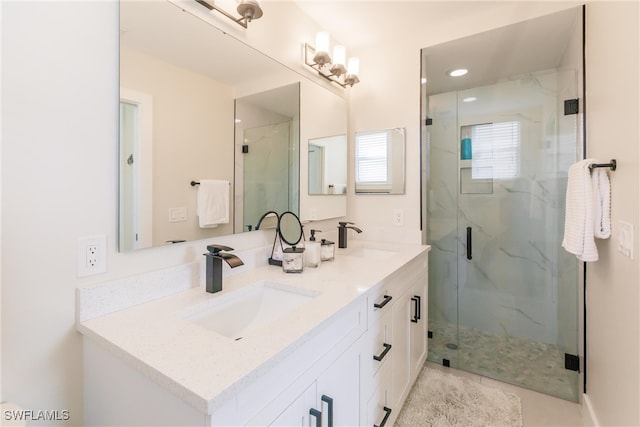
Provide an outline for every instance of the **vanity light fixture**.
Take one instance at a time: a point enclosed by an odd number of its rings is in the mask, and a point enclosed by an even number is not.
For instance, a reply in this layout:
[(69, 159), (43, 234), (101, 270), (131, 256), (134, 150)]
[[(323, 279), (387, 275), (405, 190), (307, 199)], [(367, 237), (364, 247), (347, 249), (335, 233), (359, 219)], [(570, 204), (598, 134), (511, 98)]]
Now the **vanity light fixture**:
[(222, 8), (216, 5), (214, 0), (194, 0), (211, 11), (217, 11), (246, 29), (248, 27), (248, 23), (255, 19), (258, 19), (263, 16), (263, 12), (259, 0), (238, 0), (237, 11), (241, 16), (240, 17), (236, 17)]
[(344, 46), (336, 45), (333, 50), (333, 56), (329, 55), (329, 34), (325, 32), (320, 32), (316, 34), (316, 43), (314, 47), (306, 43), (304, 45), (305, 64), (317, 71), (320, 76), (343, 87), (352, 86), (359, 82), (359, 59), (353, 57), (346, 61), (346, 50)]

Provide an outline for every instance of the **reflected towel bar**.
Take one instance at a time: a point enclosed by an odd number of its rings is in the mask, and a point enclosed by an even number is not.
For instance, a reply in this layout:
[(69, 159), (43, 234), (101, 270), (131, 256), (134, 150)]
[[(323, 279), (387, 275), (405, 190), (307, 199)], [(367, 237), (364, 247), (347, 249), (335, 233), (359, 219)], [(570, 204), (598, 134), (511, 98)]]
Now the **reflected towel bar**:
[[(192, 187), (198, 185), (200, 185), (200, 182), (195, 181), (191, 181), (190, 184)], [(230, 185), (231, 185), (230, 181), (229, 184)]]
[(593, 164), (589, 165), (589, 169), (592, 170), (595, 168), (608, 167), (613, 171), (615, 171), (617, 167), (617, 164), (616, 159), (613, 159), (609, 162), (611, 163), (601, 164)]

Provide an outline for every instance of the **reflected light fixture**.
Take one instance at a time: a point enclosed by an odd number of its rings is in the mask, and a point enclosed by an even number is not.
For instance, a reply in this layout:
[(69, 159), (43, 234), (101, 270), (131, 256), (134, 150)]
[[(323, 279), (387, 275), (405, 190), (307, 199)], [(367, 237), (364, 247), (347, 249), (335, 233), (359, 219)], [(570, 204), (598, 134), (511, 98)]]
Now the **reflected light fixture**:
[(238, 0), (237, 11), (240, 17), (236, 17), (222, 8), (216, 5), (214, 0), (194, 0), (211, 11), (215, 11), (220, 13), (246, 29), (248, 27), (248, 23), (255, 19), (258, 19), (263, 16), (263, 12), (259, 0)]
[(330, 48), (329, 43), (329, 34), (325, 32), (320, 32), (316, 34), (315, 48), (305, 42), (304, 46), (305, 64), (317, 71), (320, 76), (343, 87), (352, 86), (359, 82), (359, 59), (353, 57), (346, 61), (346, 48), (340, 45), (336, 45), (333, 50), (333, 56), (329, 55)]
[(451, 77), (459, 77), (467, 74), (468, 72), (468, 70), (464, 68), (461, 68), (457, 69), (451, 70), (447, 72), (447, 75)]

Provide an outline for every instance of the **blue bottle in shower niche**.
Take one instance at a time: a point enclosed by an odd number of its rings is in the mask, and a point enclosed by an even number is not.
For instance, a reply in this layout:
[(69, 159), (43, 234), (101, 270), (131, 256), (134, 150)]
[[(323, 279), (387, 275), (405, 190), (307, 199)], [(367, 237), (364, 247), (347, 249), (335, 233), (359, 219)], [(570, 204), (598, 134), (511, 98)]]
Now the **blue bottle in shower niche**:
[(468, 160), (472, 159), (472, 145), (470, 127), (461, 127), (461, 138), (460, 155), (461, 160)]

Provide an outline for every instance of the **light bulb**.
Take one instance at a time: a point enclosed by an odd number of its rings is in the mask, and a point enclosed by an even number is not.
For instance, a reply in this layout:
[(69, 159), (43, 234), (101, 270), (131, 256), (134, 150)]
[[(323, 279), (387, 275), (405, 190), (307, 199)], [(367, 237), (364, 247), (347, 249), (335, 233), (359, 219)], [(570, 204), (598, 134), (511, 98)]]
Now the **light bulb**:
[(316, 45), (315, 47), (316, 53), (323, 53), (328, 54), (329, 52), (329, 34), (326, 32), (318, 32), (316, 35)]
[(350, 58), (349, 59), (347, 69), (347, 74), (350, 75), (357, 76), (359, 73), (359, 59), (354, 57)]

